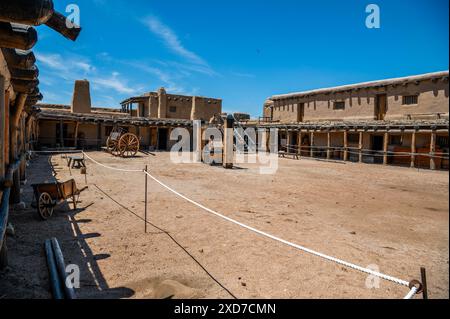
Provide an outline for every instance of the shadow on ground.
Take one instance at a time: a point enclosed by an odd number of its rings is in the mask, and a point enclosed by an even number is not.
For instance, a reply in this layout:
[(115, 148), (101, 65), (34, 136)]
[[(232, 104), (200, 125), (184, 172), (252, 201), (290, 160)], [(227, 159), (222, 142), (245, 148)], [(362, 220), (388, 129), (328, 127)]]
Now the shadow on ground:
[(78, 203), (79, 209), (72, 211), (67, 203), (60, 205), (55, 211), (53, 217), (46, 221), (40, 220), (35, 209), (31, 208), (33, 197), (32, 184), (52, 182), (57, 180), (58, 171), (63, 168), (51, 165), (51, 156), (36, 156), (30, 163), (28, 170), (28, 183), (23, 187), (22, 200), (27, 204), (27, 210), (10, 212), (10, 221), (15, 229), (15, 236), (8, 236), (7, 243), (8, 247), (9, 267), (4, 271), (0, 273), (0, 299), (27, 299), (34, 298), (41, 299), (52, 298), (50, 291), (48, 272), (44, 250), (44, 241), (55, 236), (59, 241), (67, 264), (75, 264), (79, 266), (81, 275), (81, 288), (76, 291), (77, 298), (108, 299), (129, 298), (135, 294), (133, 290), (126, 287), (110, 288), (104, 278), (98, 265), (97, 261), (109, 258), (109, 254), (94, 255), (86, 240), (101, 236), (99, 233), (83, 234), (80, 229), (80, 224), (91, 223), (90, 219), (78, 219), (76, 216), (92, 204), (82, 202)]

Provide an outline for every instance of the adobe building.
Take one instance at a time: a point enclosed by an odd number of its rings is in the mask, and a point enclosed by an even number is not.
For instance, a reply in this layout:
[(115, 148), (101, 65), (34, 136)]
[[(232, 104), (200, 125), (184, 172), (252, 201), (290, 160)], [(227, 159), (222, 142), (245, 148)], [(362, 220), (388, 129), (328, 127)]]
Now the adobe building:
[(216, 115), (222, 113), (222, 100), (208, 97), (191, 96), (168, 94), (164, 88), (160, 88), (157, 92), (150, 92), (138, 97), (132, 97), (127, 99), (121, 103), (122, 107), (122, 112), (135, 116), (141, 117), (165, 119), (174, 119), (197, 120), (208, 121)]
[(61, 105), (37, 104), (40, 111), (37, 116), (39, 120), (39, 132), (38, 147), (71, 147), (87, 149), (92, 148), (98, 149), (104, 146), (111, 132), (116, 125), (128, 132), (136, 134), (140, 139), (142, 149), (153, 150), (169, 150), (175, 142), (170, 139), (172, 129), (182, 127), (192, 131), (192, 119), (201, 120), (207, 122), (222, 111), (222, 100), (203, 97), (187, 96), (167, 94), (163, 88), (156, 92), (151, 92), (139, 97), (132, 97), (124, 101), (121, 109), (92, 107), (88, 80), (75, 81), (74, 91), (71, 105)]
[(256, 126), (267, 129), (275, 127), (280, 129), (280, 144), (285, 152), (306, 156), (357, 162), (391, 164), (436, 169), (448, 169), (449, 165), (448, 161), (449, 145), (448, 140), (449, 118), (449, 72), (445, 71), (414, 76), (362, 83), (287, 94), (275, 95), (266, 100), (263, 107), (263, 115)]

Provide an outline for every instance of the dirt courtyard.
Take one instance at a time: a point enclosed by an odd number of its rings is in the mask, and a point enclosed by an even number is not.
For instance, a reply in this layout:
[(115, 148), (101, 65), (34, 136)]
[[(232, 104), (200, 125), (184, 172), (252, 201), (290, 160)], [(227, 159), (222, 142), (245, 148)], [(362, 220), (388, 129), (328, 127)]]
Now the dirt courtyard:
[[(87, 160), (87, 182), (89, 189), (82, 195), (78, 210), (70, 211), (63, 205), (48, 222), (39, 221), (33, 209), (12, 213), (10, 220), (15, 228), (16, 236), (8, 238), (10, 269), (0, 276), (0, 298), (50, 298), (43, 243), (46, 238), (57, 237), (60, 241), (67, 263), (78, 264), (81, 270), (81, 288), (77, 292), (79, 298), (229, 298), (233, 295), (238, 298), (403, 298), (409, 290), (405, 287), (381, 280), (377, 289), (366, 288), (367, 275), (308, 254), (256, 234), (206, 212), (171, 193), (153, 181), (149, 179), (148, 203), (149, 232), (144, 234), (144, 175), (139, 173), (112, 171)], [(226, 170), (201, 164), (173, 164), (168, 153), (142, 154), (138, 158), (122, 159), (100, 152), (92, 152), (88, 155), (104, 164), (119, 168), (142, 169), (147, 165), (152, 174), (184, 195), (220, 213), (263, 231), (314, 250), (366, 267), (370, 265), (378, 267), (379, 271), (407, 281), (420, 278), (420, 266), (427, 269), (430, 298), (449, 298), (449, 231), (448, 172), (421, 170), (388, 166), (303, 160), (280, 159), (278, 172), (273, 175), (260, 175), (256, 164), (239, 165), (238, 169)], [(66, 161), (59, 154), (50, 157), (41, 155), (30, 161), (28, 181), (23, 193), (26, 204), (30, 207), (32, 195), (30, 184), (52, 180), (54, 172), (59, 182), (74, 178), (80, 187), (85, 186), (85, 176), (78, 170), (69, 171)]]

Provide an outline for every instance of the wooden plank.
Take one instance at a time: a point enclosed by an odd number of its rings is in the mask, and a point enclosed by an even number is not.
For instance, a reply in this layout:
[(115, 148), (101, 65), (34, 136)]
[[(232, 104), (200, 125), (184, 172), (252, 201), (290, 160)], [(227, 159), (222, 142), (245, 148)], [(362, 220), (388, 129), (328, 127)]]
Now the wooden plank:
[(0, 73), (0, 179), (3, 179), (5, 174), (5, 146), (6, 142), (5, 129), (5, 119), (6, 121), (5, 112), (5, 104), (6, 100), (5, 95), (5, 79)]
[(331, 133), (329, 132), (327, 132), (327, 160), (330, 160), (331, 158)]

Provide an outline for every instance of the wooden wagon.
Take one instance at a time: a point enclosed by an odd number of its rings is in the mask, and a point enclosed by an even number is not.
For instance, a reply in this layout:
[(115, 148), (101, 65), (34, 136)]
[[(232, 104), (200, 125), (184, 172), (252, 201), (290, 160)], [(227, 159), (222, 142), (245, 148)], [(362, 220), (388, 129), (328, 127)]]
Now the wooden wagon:
[(125, 130), (119, 127), (115, 127), (108, 138), (106, 147), (108, 152), (115, 156), (126, 157), (134, 157), (138, 152), (140, 148), (140, 141), (138, 137), (134, 134), (126, 132)]
[(39, 217), (45, 220), (49, 219), (53, 214), (54, 208), (58, 205), (62, 203), (67, 201), (68, 199), (72, 199), (74, 210), (77, 208), (77, 202), (82, 192), (88, 188), (87, 186), (79, 190), (74, 179), (73, 179), (63, 183), (55, 182), (57, 183), (37, 184), (32, 185), (34, 193), (35, 200), (35, 204)]

